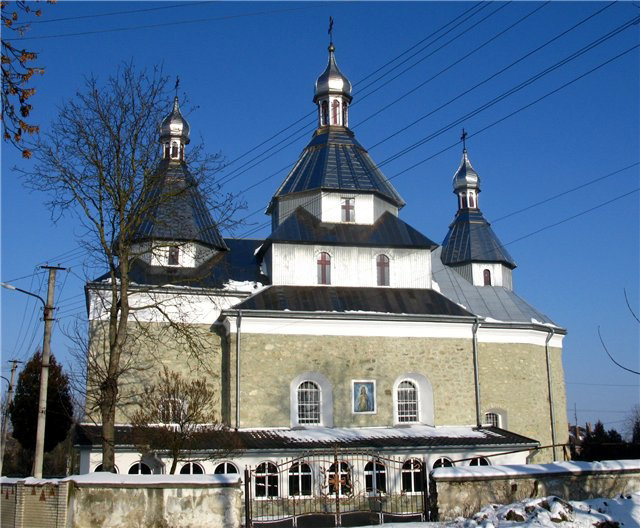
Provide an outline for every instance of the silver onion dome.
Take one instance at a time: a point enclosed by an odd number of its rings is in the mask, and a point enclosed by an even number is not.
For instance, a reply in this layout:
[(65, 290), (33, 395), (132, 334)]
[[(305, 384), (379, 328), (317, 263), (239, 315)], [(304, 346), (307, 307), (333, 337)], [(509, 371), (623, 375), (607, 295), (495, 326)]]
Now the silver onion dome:
[(452, 181), (454, 192), (457, 192), (458, 190), (470, 188), (479, 190), (480, 179), (470, 162), (466, 148), (463, 151), (463, 156), (460, 165), (455, 174)]
[(160, 140), (171, 137), (175, 138), (176, 137), (181, 138), (185, 144), (189, 143), (190, 128), (188, 122), (181, 114), (180, 110), (178, 97), (176, 95), (174, 102), (172, 111), (163, 119), (160, 129)]
[(317, 102), (319, 97), (329, 94), (341, 94), (351, 100), (351, 93), (352, 87), (350, 82), (347, 77), (342, 74), (337, 66), (334, 54), (335, 48), (332, 42), (328, 48), (329, 54), (329, 58), (327, 66), (325, 70), (317, 79), (315, 85), (314, 102)]

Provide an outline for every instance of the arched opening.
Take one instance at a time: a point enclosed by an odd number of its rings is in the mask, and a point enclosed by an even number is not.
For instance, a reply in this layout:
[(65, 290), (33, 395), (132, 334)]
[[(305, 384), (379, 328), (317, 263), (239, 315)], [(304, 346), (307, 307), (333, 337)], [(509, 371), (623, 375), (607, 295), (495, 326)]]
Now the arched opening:
[(312, 476), (311, 467), (305, 463), (295, 463), (290, 467), (289, 474), (289, 496), (310, 496), (312, 487)]
[(424, 481), (422, 471), (422, 462), (417, 459), (413, 458), (408, 460), (403, 464), (401, 472), (402, 476), (402, 491), (406, 493), (418, 493), (423, 491), (424, 487)]
[(352, 495), (352, 488), (351, 467), (345, 462), (339, 462), (331, 465), (329, 469), (329, 495), (335, 495), (337, 491), (340, 496)]
[(397, 413), (399, 422), (419, 422), (418, 401), (418, 393), (416, 384), (409, 380), (405, 380), (400, 383), (397, 390)]
[(390, 261), (388, 256), (381, 254), (376, 257), (377, 279), (377, 286), (389, 286), (390, 282), (390, 278), (389, 274), (390, 268)]
[(379, 461), (370, 461), (364, 466), (365, 480), (365, 489), (367, 493), (375, 494), (386, 493), (387, 489), (386, 482), (386, 467)]
[(175, 142), (172, 143), (171, 152), (171, 158), (174, 159), (178, 158), (178, 144)]
[(321, 103), (321, 126), (324, 126), (328, 124), (329, 114), (328, 103), (326, 100)]
[(476, 457), (472, 459), (471, 460), (469, 464), (471, 466), (489, 466), (490, 464), (488, 460), (484, 457)]
[(347, 125), (348, 127), (348, 104), (345, 102), (343, 102), (342, 107), (342, 125), (346, 127)]
[(188, 462), (182, 466), (180, 470), (180, 474), (204, 474), (204, 469), (200, 464), (193, 462)]
[(440, 457), (435, 461), (433, 465), (433, 469), (439, 468), (442, 467), (453, 467), (454, 465), (452, 461), (449, 458), (445, 457)]
[(128, 474), (151, 474), (151, 470), (149, 466), (143, 462), (137, 462), (132, 465), (128, 470)]
[(492, 285), (491, 278), (491, 271), (488, 269), (484, 269), (483, 272), (483, 278), (484, 286), (490, 286)]
[(255, 478), (255, 497), (278, 497), (278, 475), (276, 465), (269, 462), (265, 462), (256, 467)]
[(338, 100), (334, 100), (332, 103), (332, 120), (331, 124), (334, 125), (338, 125), (339, 111), (340, 104)]
[(315, 383), (311, 381), (303, 381), (298, 387), (297, 392), (298, 424), (321, 424), (321, 392), (319, 386)]
[(216, 466), (215, 471), (214, 469), (214, 474), (238, 474), (238, 469), (233, 463), (229, 462), (222, 462)]

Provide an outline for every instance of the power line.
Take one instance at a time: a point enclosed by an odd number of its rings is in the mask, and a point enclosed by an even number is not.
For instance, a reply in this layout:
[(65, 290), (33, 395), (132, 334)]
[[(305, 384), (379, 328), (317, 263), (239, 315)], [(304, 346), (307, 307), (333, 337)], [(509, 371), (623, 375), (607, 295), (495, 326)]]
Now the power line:
[(207, 18), (200, 18), (196, 19), (153, 24), (132, 26), (117, 28), (87, 31), (74, 33), (69, 33), (39, 36), (31, 36), (6, 39), (12, 41), (39, 40), (70, 37), (117, 32), (172, 26), (197, 23), (221, 21), (239, 18), (274, 14), (286, 12), (295, 11), (318, 8), (324, 6), (320, 5), (315, 5), (291, 8), (246, 13)]

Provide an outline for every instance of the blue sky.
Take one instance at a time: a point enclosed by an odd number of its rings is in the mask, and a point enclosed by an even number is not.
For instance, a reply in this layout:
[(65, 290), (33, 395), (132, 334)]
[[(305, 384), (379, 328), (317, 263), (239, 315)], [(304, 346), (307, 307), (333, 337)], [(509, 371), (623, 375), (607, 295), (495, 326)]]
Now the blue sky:
[[(162, 64), (166, 74), (180, 77), (180, 90), (196, 106), (188, 112), (193, 141), (202, 140), (210, 152), (219, 152), (228, 160), (229, 191), (238, 192), (266, 179), (245, 193), (249, 225), (234, 235), (267, 236), (267, 217), (261, 212), (313, 133), (313, 114), (261, 147), (254, 147), (316, 109), (312, 101), (314, 80), (326, 67), (329, 15), (333, 16), (337, 62), (354, 85), (350, 123), (358, 138), (407, 202), (400, 216), (433, 240), (441, 243), (457, 208), (450, 182), (461, 158), (460, 131), (465, 126), (470, 159), (481, 178), (480, 208), (518, 264), (513, 277), (516, 292), (569, 331), (563, 348), (570, 422), (576, 408), (579, 422), (603, 420), (608, 427), (622, 428), (626, 412), (640, 401), (639, 377), (619, 368), (608, 359), (597, 336), (598, 325), (612, 355), (623, 365), (640, 371), (639, 326), (626, 306), (624, 290), (635, 313), (639, 312), (639, 59), (637, 25), (624, 30), (481, 112), (482, 106), (640, 15), (635, 3), (489, 3), (477, 5), (463, 2), (253, 3), (62, 2), (43, 6), (44, 15), (25, 36), (24, 45), (40, 53), (38, 63), (47, 69), (35, 82), (33, 119), (46, 130), (60, 105), (82, 88), (84, 78), (92, 73), (104, 79), (126, 60), (142, 68)], [(53, 352), (67, 366), (73, 366), (61, 329), (85, 314), (83, 288), (85, 255), (77, 247), (83, 229), (72, 216), (52, 224), (42, 195), (28, 192), (12, 168), (29, 166), (12, 147), (2, 144), (2, 239), (1, 280), (45, 296), (46, 280), (36, 266), (46, 263), (72, 268), (58, 277)], [(26, 359), (41, 342), (42, 328), (37, 305), (21, 294), (2, 290), (2, 374), (8, 377), (8, 358)], [(593, 14), (590, 19), (497, 75), (506, 67)], [(384, 161), (439, 130), (440, 134), (393, 161)], [(273, 145), (264, 162), (239, 167)], [(425, 115), (418, 123), (388, 138)], [(447, 23), (446, 30), (429, 37)]]

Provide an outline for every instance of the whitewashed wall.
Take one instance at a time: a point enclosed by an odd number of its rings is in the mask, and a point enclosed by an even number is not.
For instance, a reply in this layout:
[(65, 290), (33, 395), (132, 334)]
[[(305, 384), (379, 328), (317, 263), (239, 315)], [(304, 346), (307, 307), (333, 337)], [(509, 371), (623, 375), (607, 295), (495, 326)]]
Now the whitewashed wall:
[[(183, 292), (178, 291), (164, 292), (156, 290), (137, 292), (130, 292), (129, 301), (132, 311), (129, 319), (141, 322), (165, 322), (168, 318), (175, 322), (188, 322), (194, 324), (211, 324), (215, 322), (222, 310), (238, 303), (251, 293), (258, 290), (251, 285), (246, 285), (246, 291), (237, 291), (199, 292), (185, 288)], [(89, 320), (107, 320), (109, 316), (110, 300), (110, 291), (91, 289), (88, 291), (89, 301)], [(156, 308), (161, 307), (162, 312)]]
[(512, 289), (512, 282), (511, 278), (512, 274), (510, 269), (500, 263), (472, 263), (472, 281), (475, 286), (484, 286), (484, 270), (489, 269), (491, 273), (492, 286), (504, 287), (510, 290)]
[[(134, 254), (139, 254), (141, 259), (148, 264), (153, 266), (194, 268), (200, 265), (215, 255), (218, 251), (196, 243), (190, 242), (187, 243), (178, 241), (158, 241), (153, 245), (149, 242), (134, 245), (133, 250)], [(177, 246), (180, 252), (178, 266), (169, 265), (168, 260), (170, 246)]]
[(285, 221), (297, 208), (301, 206), (319, 219), (321, 216), (321, 207), (320, 192), (310, 192), (306, 193), (300, 193), (283, 197), (278, 199), (278, 225)]
[(285, 244), (276, 243), (272, 245), (272, 284), (277, 285), (317, 285), (317, 261), (321, 252), (327, 252), (331, 257), (331, 286), (353, 286), (368, 287), (377, 286), (376, 256), (383, 253), (389, 257), (390, 287), (401, 288), (431, 288), (431, 252), (427, 249), (404, 249)]

